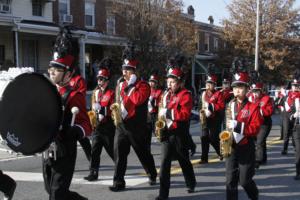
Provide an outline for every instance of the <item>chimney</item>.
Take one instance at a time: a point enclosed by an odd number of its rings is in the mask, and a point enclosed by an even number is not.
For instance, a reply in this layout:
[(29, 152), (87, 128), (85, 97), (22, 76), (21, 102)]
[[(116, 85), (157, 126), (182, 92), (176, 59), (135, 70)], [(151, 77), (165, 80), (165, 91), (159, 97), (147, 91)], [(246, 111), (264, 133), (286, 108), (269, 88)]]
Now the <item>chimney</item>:
[(194, 16), (194, 13), (195, 11), (192, 5), (190, 5), (187, 9), (188, 16), (189, 15)]
[(212, 25), (214, 24), (214, 19), (212, 15), (211, 14), (208, 18), (209, 23)]

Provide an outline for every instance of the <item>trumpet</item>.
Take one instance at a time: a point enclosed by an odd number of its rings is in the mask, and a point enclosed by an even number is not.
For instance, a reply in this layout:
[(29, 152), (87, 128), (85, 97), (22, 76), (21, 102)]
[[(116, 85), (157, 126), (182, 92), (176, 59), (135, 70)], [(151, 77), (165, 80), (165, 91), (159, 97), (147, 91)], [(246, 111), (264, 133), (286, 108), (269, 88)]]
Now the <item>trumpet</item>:
[[(228, 157), (230, 156), (232, 151), (233, 137), (233, 131), (228, 129), (223, 131), (219, 134), (220, 144), (220, 152), (223, 157)], [(225, 111), (226, 117), (226, 121), (230, 121), (228, 120), (232, 119), (232, 115), (231, 104), (234, 102), (230, 102), (226, 108), (226, 113)]]

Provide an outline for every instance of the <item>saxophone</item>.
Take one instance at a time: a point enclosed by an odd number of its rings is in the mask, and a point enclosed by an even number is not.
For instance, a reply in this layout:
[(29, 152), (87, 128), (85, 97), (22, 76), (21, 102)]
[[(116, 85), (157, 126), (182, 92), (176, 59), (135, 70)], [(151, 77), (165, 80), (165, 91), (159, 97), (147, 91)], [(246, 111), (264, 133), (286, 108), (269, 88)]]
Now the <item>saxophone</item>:
[[(219, 134), (220, 142), (220, 152), (223, 157), (228, 157), (230, 156), (232, 151), (233, 135), (233, 130), (229, 130), (229, 128), (226, 128), (227, 129), (223, 131)], [(226, 122), (230, 121), (229, 120), (234, 118), (232, 115), (232, 110), (231, 105), (234, 103), (232, 102), (227, 105), (225, 113), (226, 117)], [(228, 124), (226, 123), (227, 124), (226, 126), (228, 127)]]
[(160, 116), (159, 114), (161, 109), (165, 108), (164, 107), (163, 100), (166, 95), (167, 97), (168, 91), (162, 96), (164, 97), (161, 97), (158, 110), (158, 118), (156, 122), (155, 123), (155, 134), (158, 140), (161, 141), (162, 137), (162, 130), (165, 128), (166, 124), (166, 118), (164, 116)]
[(114, 122), (114, 124), (116, 127), (123, 123), (122, 115), (121, 110), (121, 105), (120, 88), (121, 81), (123, 78), (122, 76), (117, 82), (117, 84), (115, 94), (115, 103), (114, 103), (110, 106), (111, 112), (111, 116)]
[[(87, 113), (90, 120), (90, 122), (92, 126), (93, 130), (95, 130), (99, 122), (98, 121), (98, 116), (96, 111), (92, 109), (93, 110), (88, 111)], [(91, 105), (92, 105), (96, 102), (95, 97), (96, 90), (94, 90), (91, 98)]]
[(199, 112), (200, 123), (202, 128), (202, 130), (206, 128), (207, 128), (207, 118), (205, 114), (205, 108), (206, 110), (205, 103), (205, 93), (203, 93), (201, 97), (201, 101), (202, 105), (201, 108)]

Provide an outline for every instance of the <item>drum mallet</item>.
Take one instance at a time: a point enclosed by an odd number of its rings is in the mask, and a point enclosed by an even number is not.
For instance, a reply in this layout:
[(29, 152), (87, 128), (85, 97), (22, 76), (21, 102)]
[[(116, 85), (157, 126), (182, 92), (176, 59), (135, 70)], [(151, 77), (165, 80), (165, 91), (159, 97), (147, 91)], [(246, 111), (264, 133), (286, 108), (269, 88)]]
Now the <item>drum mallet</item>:
[(71, 111), (72, 113), (71, 127), (74, 126), (76, 116), (79, 112), (79, 108), (77, 107), (72, 107)]

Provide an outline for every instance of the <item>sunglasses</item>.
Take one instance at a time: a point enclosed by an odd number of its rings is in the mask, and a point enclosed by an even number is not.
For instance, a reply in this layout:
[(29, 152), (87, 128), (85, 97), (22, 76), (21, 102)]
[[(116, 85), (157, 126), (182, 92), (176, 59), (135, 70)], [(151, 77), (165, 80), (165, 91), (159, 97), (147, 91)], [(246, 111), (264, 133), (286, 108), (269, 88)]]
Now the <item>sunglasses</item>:
[(98, 81), (107, 81), (108, 79), (101, 77), (100, 78), (99, 76)]
[(66, 71), (63, 69), (51, 67), (51, 68), (48, 69), (48, 73), (54, 73), (52, 72), (56, 73), (62, 72)]

